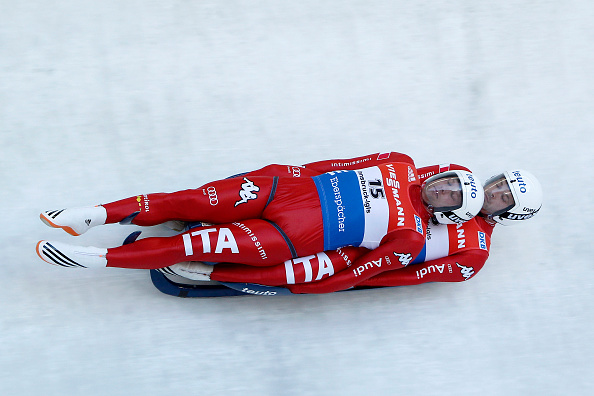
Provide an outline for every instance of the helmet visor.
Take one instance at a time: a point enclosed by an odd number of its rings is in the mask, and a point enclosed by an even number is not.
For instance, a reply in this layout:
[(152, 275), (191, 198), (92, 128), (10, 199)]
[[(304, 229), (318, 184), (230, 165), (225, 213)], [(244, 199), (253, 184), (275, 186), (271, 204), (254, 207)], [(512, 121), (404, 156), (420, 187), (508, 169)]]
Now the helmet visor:
[(429, 178), (423, 187), (422, 193), (422, 197), (425, 203), (432, 206), (435, 211), (444, 212), (455, 210), (461, 208), (462, 204), (462, 185), (460, 180), (457, 175), (450, 173), (446, 173), (442, 176), (440, 176)]
[(515, 201), (511, 189), (505, 176), (503, 173), (489, 178), (484, 186), (485, 197), (483, 206), (480, 213), (487, 215), (496, 216), (502, 214), (515, 206)]

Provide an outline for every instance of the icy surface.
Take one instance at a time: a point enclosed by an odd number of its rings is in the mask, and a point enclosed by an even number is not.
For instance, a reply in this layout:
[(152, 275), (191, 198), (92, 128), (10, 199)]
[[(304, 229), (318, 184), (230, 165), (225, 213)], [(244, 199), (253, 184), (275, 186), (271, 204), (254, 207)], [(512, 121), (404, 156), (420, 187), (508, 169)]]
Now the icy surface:
[[(5, 395), (162, 395), (166, 394), (357, 395), (588, 395), (593, 393), (593, 250), (588, 231), (594, 191), (591, 178), (594, 120), (594, 3), (589, 0), (545, 1), (360, 1), (356, 0), (300, 1), (115, 1), (1, 1), (0, 7), (0, 171), (2, 206), (0, 301), (0, 394)], [(69, 270), (44, 264), (33, 252), (38, 239), (74, 240), (65, 233), (45, 227), (38, 219), (39, 211), (106, 202), (140, 193), (179, 190), (270, 163), (301, 163), (391, 150), (409, 153), (419, 166), (450, 161), (470, 166), (483, 178), (510, 167), (528, 168), (542, 180), (547, 200), (539, 216), (520, 226), (496, 229), (487, 266), (472, 280), (463, 284), (436, 284), (343, 294), (273, 298), (180, 299), (162, 295), (151, 285), (146, 270)], [(75, 240), (82, 245), (115, 246), (136, 227), (116, 225), (95, 229)]]

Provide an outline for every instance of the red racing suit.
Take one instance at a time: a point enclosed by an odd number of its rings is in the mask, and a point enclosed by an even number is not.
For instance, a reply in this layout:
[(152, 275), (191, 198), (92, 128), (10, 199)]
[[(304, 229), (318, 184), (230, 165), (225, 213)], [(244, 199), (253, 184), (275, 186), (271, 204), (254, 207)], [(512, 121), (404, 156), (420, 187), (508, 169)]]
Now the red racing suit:
[[(411, 265), (401, 269), (385, 271), (369, 279), (358, 283), (356, 287), (397, 286), (419, 284), (429, 282), (455, 282), (468, 280), (476, 274), (483, 266), (488, 257), (493, 226), (479, 216), (461, 225), (428, 225), (425, 246)], [(351, 267), (354, 261), (369, 251), (363, 248), (347, 247), (332, 251), (321, 252), (317, 254), (290, 260), (278, 265), (258, 268), (235, 264), (216, 264), (210, 279), (229, 282), (247, 282), (273, 286), (286, 286), (294, 292), (303, 292), (303, 288), (294, 284), (313, 282), (307, 292), (314, 293), (319, 281)], [(249, 173), (248, 175), (266, 174), (293, 177), (312, 176), (322, 171), (362, 161), (377, 163), (377, 158), (395, 158), (398, 153), (380, 155), (376, 154), (348, 161), (325, 161), (303, 166), (279, 165), (271, 165)], [(419, 168), (418, 172), (422, 182), (434, 174), (454, 169), (469, 170), (453, 163)], [(317, 290), (323, 291), (323, 287)]]
[[(120, 222), (130, 218), (135, 225), (154, 225), (168, 220), (203, 221), (215, 224), (210, 227), (201, 227), (173, 237), (143, 239), (128, 245), (109, 249), (107, 255), (108, 266), (131, 268), (158, 268), (184, 261), (232, 262), (258, 266), (269, 266), (277, 263), (347, 246), (361, 246), (371, 249), (352, 263), (352, 270), (341, 271), (315, 285), (315, 292), (329, 292), (349, 288), (386, 270), (405, 267), (416, 257), (423, 248), (428, 215), (421, 202), (419, 180), (413, 163), (409, 156), (394, 153), (362, 157), (351, 160), (323, 161), (310, 164), (303, 169), (318, 173), (318, 176), (293, 178), (273, 176), (245, 175), (210, 183), (196, 189), (170, 193), (140, 195), (104, 205), (107, 211), (107, 223)], [(319, 174), (328, 168), (340, 170)], [(394, 162), (395, 157), (402, 161)]]
[[(426, 242), (423, 250), (412, 263), (405, 268), (386, 271), (356, 284), (356, 287), (375, 287), (413, 285), (431, 282), (453, 282), (466, 281), (481, 270), (489, 255), (491, 233), (494, 227), (479, 216), (460, 225), (440, 225), (428, 224)], [(319, 284), (318, 280), (324, 279), (352, 267), (352, 263), (369, 251), (363, 248), (345, 247), (336, 250), (285, 261), (281, 264), (259, 268), (238, 264), (216, 264), (211, 275), (211, 279), (224, 282), (245, 282), (273, 286), (284, 286), (297, 294), (303, 290), (298, 284), (312, 282), (310, 288), (317, 288)], [(310, 289), (307, 293), (316, 293)]]
[[(469, 280), (481, 270), (488, 259), (494, 223), (489, 222), (479, 215), (462, 224), (438, 225), (429, 224), (426, 234), (426, 241), (423, 250), (410, 266), (396, 271), (388, 271), (371, 278), (358, 284), (359, 287), (396, 286), (413, 285), (431, 282), (457, 282)], [(454, 164), (444, 164), (425, 167), (417, 169), (422, 183), (434, 174), (451, 170), (468, 170), (467, 168)]]
[(429, 226), (424, 250), (434, 249), (433, 256), (428, 256), (424, 262), (414, 263), (407, 267), (400, 270), (388, 271), (362, 282), (356, 286), (360, 287), (369, 286), (373, 287), (382, 286), (391, 286), (414, 285), (429, 282), (451, 282), (466, 281), (475, 275), (483, 266), (489, 255), (490, 242), (493, 225), (489, 224), (484, 218), (478, 216), (460, 225), (445, 225)]

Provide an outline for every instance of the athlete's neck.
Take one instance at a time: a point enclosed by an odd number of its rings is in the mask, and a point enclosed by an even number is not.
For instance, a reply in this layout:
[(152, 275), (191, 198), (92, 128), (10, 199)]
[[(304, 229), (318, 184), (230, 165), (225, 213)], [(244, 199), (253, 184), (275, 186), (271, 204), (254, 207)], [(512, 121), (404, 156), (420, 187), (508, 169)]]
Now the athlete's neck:
[(409, 189), (409, 195), (413, 206), (415, 210), (421, 218), (424, 224), (427, 224), (430, 220), (432, 214), (430, 214), (427, 208), (422, 201), (421, 192), (422, 191), (421, 186), (417, 184), (412, 184)]

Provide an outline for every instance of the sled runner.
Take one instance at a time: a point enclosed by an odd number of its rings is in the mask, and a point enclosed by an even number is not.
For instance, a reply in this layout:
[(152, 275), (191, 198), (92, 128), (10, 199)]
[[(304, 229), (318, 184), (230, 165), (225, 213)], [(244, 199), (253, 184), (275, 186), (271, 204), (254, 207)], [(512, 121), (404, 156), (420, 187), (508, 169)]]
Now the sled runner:
[(214, 282), (192, 282), (191, 280), (178, 277), (175, 279), (156, 270), (150, 270), (151, 281), (156, 288), (163, 293), (178, 297), (220, 297), (250, 295), (266, 296), (289, 295), (293, 294), (289, 290), (284, 288), (246, 283)]

